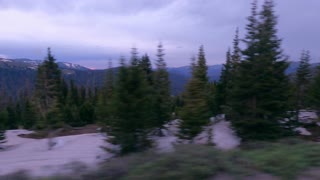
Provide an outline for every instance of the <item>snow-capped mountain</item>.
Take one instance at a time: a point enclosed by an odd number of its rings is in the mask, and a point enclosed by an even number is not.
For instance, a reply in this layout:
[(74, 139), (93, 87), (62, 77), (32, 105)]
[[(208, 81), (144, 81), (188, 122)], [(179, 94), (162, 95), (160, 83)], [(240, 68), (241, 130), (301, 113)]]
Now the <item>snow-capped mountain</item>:
[(66, 69), (81, 70), (90, 70), (89, 68), (76, 64), (65, 62), (59, 62), (57, 63), (61, 69)]
[[(37, 69), (37, 67), (44, 61), (40, 60), (32, 60), (23, 58), (19, 59), (12, 59), (0, 58), (0, 67), (3, 68), (7, 68), (26, 69)], [(90, 70), (90, 69), (80, 65), (66, 62), (59, 62), (57, 63), (61, 69), (78, 70)]]

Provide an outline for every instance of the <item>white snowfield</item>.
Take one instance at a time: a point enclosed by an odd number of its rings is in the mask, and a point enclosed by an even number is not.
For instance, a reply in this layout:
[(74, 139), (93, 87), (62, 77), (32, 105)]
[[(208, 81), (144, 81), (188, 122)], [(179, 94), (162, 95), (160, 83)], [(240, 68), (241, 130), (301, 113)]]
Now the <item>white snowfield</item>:
[[(194, 138), (192, 143), (197, 144), (214, 144), (216, 148), (223, 150), (228, 150), (233, 149), (240, 145), (240, 138), (236, 136), (234, 132), (231, 128), (230, 122), (224, 121), (226, 120), (222, 120), (214, 124), (213, 122), (209, 125), (203, 128), (203, 131), (199, 135)], [(157, 150), (161, 152), (168, 152), (174, 150), (173, 146), (177, 144), (183, 144), (189, 142), (179, 140), (176, 136), (178, 133), (179, 120), (174, 120), (165, 125), (166, 130), (163, 130), (164, 137), (153, 136), (152, 138), (155, 142)]]
[[(104, 159), (112, 156), (112, 154), (106, 152), (99, 146), (106, 146), (105, 137), (100, 134), (87, 134), (58, 137), (54, 139), (55, 145), (51, 150), (48, 150), (48, 139), (39, 139), (41, 140), (24, 138), (19, 137), (18, 134), (24, 134), (31, 133), (31, 131), (21, 130), (10, 130), (6, 132), (7, 142), (3, 145), (8, 148), (4, 151), (0, 151), (0, 175), (11, 173), (20, 170), (29, 170), (32, 175), (37, 176), (45, 176), (60, 173), (68, 172), (67, 167), (72, 168), (69, 165), (74, 162), (80, 162), (92, 168)], [(68, 170), (72, 172), (72, 169)]]
[[(72, 165), (73, 162), (78, 162), (82, 163), (88, 167), (93, 168), (97, 167), (98, 163), (113, 156), (113, 154), (107, 152), (101, 148), (103, 146), (111, 149), (116, 147), (110, 144), (105, 141), (106, 137), (99, 133), (67, 136), (58, 137), (54, 138), (55, 144), (51, 150), (49, 150), (48, 143), (48, 139), (36, 139), (22, 138), (17, 135), (32, 133), (32, 131), (22, 130), (10, 130), (6, 132), (7, 142), (3, 144), (6, 150), (0, 151), (0, 175), (3, 175), (21, 170), (28, 170), (32, 176), (47, 176), (57, 174), (65, 174), (73, 172)], [(215, 147), (225, 150), (233, 149), (240, 144), (240, 140), (230, 128), (230, 123), (223, 120), (205, 127), (203, 131), (193, 141), (194, 144), (205, 144), (212, 143), (216, 145)], [(173, 151), (175, 144), (187, 143), (189, 142), (179, 140), (177, 136), (176, 136), (179, 131), (179, 120), (174, 120), (165, 125), (166, 129), (162, 130), (164, 137), (154, 136), (150, 137), (155, 141), (155, 149), (159, 152), (166, 152)]]

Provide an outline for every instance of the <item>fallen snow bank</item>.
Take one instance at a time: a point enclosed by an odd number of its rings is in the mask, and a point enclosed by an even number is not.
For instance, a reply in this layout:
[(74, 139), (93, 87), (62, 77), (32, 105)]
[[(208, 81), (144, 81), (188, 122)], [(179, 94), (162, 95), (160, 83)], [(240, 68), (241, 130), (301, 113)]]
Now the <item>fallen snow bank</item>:
[(54, 139), (55, 145), (52, 150), (48, 150), (48, 139), (28, 139), (19, 137), (18, 134), (22, 134), (31, 133), (31, 131), (21, 130), (10, 130), (6, 132), (7, 141), (3, 146), (7, 146), (7, 150), (0, 152), (0, 175), (6, 174), (20, 170), (28, 170), (32, 174), (36, 176), (45, 176), (64, 172), (66, 165), (75, 162), (80, 162), (88, 166), (93, 167), (99, 162), (106, 158), (111, 157), (112, 154), (105, 152), (100, 146), (106, 146), (105, 137), (102, 135), (97, 133), (58, 137)]
[(299, 112), (298, 116), (299, 122), (308, 124), (311, 123), (317, 122), (319, 119), (319, 118), (315, 110), (299, 110)]
[(308, 136), (312, 135), (313, 134), (306, 129), (307, 128), (301, 127), (296, 127), (298, 128), (293, 129), (301, 135)]
[[(63, 136), (54, 138), (54, 145), (51, 150), (48, 150), (48, 139), (31, 139), (19, 137), (18, 135), (32, 133), (32, 131), (22, 130), (10, 130), (6, 132), (7, 141), (4, 145), (7, 149), (4, 151), (0, 151), (0, 175), (11, 173), (20, 170), (28, 170), (33, 176), (45, 176), (64, 173), (70, 173), (72, 169), (70, 169), (70, 164), (74, 162), (79, 162), (89, 167), (94, 167), (100, 162), (114, 155), (105, 151), (100, 147), (116, 148), (104, 140), (105, 136), (97, 133), (67, 136)], [(203, 132), (196, 136), (192, 142), (195, 144), (215, 144), (217, 148), (225, 150), (231, 149), (236, 147), (240, 144), (240, 140), (234, 133), (230, 127), (230, 123), (223, 120), (217, 122), (212, 121), (209, 125), (203, 128)], [(178, 137), (180, 120), (175, 120), (166, 124), (165, 129), (161, 129), (164, 136), (152, 136), (157, 150), (163, 152), (173, 151), (175, 144), (187, 143), (187, 141), (181, 141)]]
[[(221, 121), (215, 123), (214, 118), (209, 125), (204, 127), (202, 132), (193, 139), (192, 143), (197, 144), (214, 144), (218, 148), (223, 150), (227, 150), (235, 148), (240, 144), (240, 138), (236, 136), (234, 132), (231, 128), (230, 123), (224, 120), (219, 120)], [(178, 138), (177, 135), (179, 131), (179, 126), (180, 120), (175, 120), (168, 123), (164, 126), (166, 128), (162, 130), (164, 136), (152, 136), (151, 138), (155, 143), (155, 149), (160, 152), (168, 152), (174, 150), (173, 145), (187, 143), (190, 141), (184, 141)]]
[(213, 141), (216, 146), (221, 149), (225, 150), (229, 150), (234, 148), (240, 145), (240, 138), (236, 136), (234, 132), (231, 128), (230, 122), (228, 122), (224, 120), (222, 120), (214, 125), (213, 128)]

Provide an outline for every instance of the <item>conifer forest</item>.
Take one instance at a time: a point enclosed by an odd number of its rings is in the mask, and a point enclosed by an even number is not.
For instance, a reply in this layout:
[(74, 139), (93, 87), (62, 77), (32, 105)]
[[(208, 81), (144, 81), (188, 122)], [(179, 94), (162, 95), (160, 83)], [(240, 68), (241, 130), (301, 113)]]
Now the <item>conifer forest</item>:
[[(0, 179), (171, 179), (320, 179), (320, 63), (315, 52), (306, 49), (304, 44), (299, 44), (299, 59), (293, 59), (282, 43), (287, 40), (278, 33), (281, 22), (276, 0), (253, 0), (250, 5), (251, 9), (246, 9), (247, 16), (242, 27), (233, 26), (233, 34), (228, 35), (231, 40), (225, 48), (223, 61), (216, 71), (211, 64), (212, 47), (204, 44), (195, 44), (194, 55), (185, 49), (182, 52), (190, 57), (184, 60), (186, 77), (181, 75), (181, 69), (170, 67), (171, 61), (175, 61), (170, 54), (174, 47), (164, 38), (152, 47), (154, 53), (144, 52), (145, 47), (133, 44), (127, 51), (129, 55), (121, 55), (116, 59), (104, 60), (104, 64), (108, 66), (105, 70), (91, 70), (84, 67), (59, 63), (59, 51), (49, 44), (42, 47), (47, 50), (35, 68), (24, 67), (23, 60), (15, 60), (4, 57), (0, 59)], [(48, 163), (41, 165), (31, 161)]]

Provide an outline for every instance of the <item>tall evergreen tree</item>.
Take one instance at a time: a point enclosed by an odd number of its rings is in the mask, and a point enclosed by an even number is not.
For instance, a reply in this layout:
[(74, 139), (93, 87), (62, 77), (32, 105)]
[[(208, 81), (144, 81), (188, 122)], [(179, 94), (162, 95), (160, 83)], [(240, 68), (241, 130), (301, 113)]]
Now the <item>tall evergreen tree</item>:
[(0, 111), (0, 144), (1, 144), (5, 142), (6, 142), (5, 129), (6, 131), (6, 123), (8, 120), (6, 111), (2, 111), (1, 113)]
[(108, 64), (108, 69), (107, 74), (105, 87), (106, 89), (106, 98), (108, 99), (112, 97), (114, 89), (114, 72), (113, 67), (111, 59)]
[(121, 60), (121, 66), (118, 74), (113, 101), (113, 116), (108, 127), (108, 134), (113, 136), (112, 143), (119, 144), (121, 148), (120, 153), (123, 154), (132, 152), (141, 151), (145, 149), (151, 145), (151, 144), (147, 137), (148, 130), (152, 121), (150, 118), (150, 114), (152, 106), (151, 102), (149, 100), (148, 87), (147, 89), (148, 84), (146, 80), (145, 74), (139, 66), (139, 59), (137, 55), (137, 49), (133, 47), (131, 54), (131, 59), (129, 67), (124, 64), (124, 60)]
[(51, 53), (50, 48), (48, 48), (48, 53), (46, 59), (43, 64), (38, 67), (34, 99), (35, 99), (37, 111), (39, 112), (40, 116), (40, 121), (38, 125), (42, 127), (48, 127), (53, 128), (61, 125), (60, 113), (61, 104), (59, 104), (59, 98), (61, 95), (61, 73), (55, 61), (55, 59)]
[(0, 144), (4, 143), (5, 141), (6, 143), (5, 139), (6, 141), (5, 130), (3, 127), (2, 128), (0, 124)]
[(217, 107), (215, 108), (216, 110), (215, 114), (221, 113), (223, 112), (223, 108), (227, 103), (228, 94), (229, 90), (229, 84), (231, 83), (232, 67), (232, 61), (230, 49), (229, 48), (226, 54), (226, 62), (223, 66), (221, 73), (221, 75), (219, 81), (216, 86), (216, 90), (214, 98), (215, 104)]
[(145, 76), (149, 85), (152, 86), (153, 84), (153, 72), (151, 62), (149, 56), (146, 54), (141, 57), (141, 61), (139, 61), (139, 65), (142, 70), (145, 74)]
[(241, 60), (241, 50), (239, 46), (240, 41), (239, 38), (239, 30), (237, 27), (235, 34), (235, 36), (233, 42), (233, 51), (231, 57), (231, 62), (233, 71), (234, 71), (238, 68), (237, 67)]
[(23, 118), (22, 124), (25, 129), (32, 129), (35, 125), (37, 121), (37, 117), (38, 118), (35, 111), (33, 104), (28, 100), (26, 100), (24, 109), (22, 115), (22, 120)]
[(154, 73), (154, 97), (154, 118), (155, 122), (154, 126), (157, 127), (162, 127), (165, 123), (169, 121), (171, 117), (171, 111), (172, 107), (170, 93), (170, 86), (169, 75), (164, 57), (165, 53), (164, 54), (163, 44), (159, 43), (156, 56), (157, 56), (156, 65), (156, 69)]
[(12, 105), (10, 105), (6, 108), (9, 121), (7, 121), (7, 125), (6, 125), (8, 129), (17, 129), (19, 124), (20, 114), (19, 110), (18, 110)]
[(204, 48), (202, 44), (199, 49), (197, 65), (195, 66), (197, 66), (195, 72), (196, 79), (197, 77), (202, 83), (203, 81), (203, 86), (206, 87), (207, 87), (207, 86), (209, 79), (207, 74), (208, 68), (206, 64), (206, 60), (204, 50)]
[(308, 95), (310, 104), (311, 104), (312, 108), (317, 109), (315, 110), (320, 111), (320, 79), (320, 66), (318, 66), (317, 69), (316, 74), (313, 79), (312, 78), (311, 84)]
[(301, 57), (298, 68), (297, 69), (295, 81), (296, 87), (296, 109), (298, 110), (304, 108), (305, 108), (309, 105), (306, 104), (308, 87), (310, 83), (311, 78), (310, 59), (310, 55), (309, 51), (303, 51), (301, 55)]
[(228, 49), (226, 56), (226, 62), (223, 66), (220, 78), (218, 83), (216, 87), (215, 98), (216, 111), (215, 114), (218, 113), (223, 113), (228, 114), (230, 104), (229, 100), (231, 95), (230, 92), (232, 89), (234, 81), (235, 75), (236, 77), (238, 67), (241, 61), (241, 50), (239, 46), (239, 31), (237, 27), (233, 43), (233, 49), (232, 54), (230, 49)]
[(274, 5), (272, 0), (265, 0), (261, 11), (257, 18), (257, 1), (253, 3), (251, 16), (248, 18), (249, 22), (246, 28), (247, 32), (244, 41), (246, 46), (242, 53), (244, 59), (240, 64), (233, 86), (231, 108), (232, 108), (231, 117), (232, 123), (238, 133), (244, 140), (251, 139), (270, 139), (280, 137), (284, 132), (278, 121), (283, 117), (287, 110), (288, 92), (289, 83), (285, 71), (288, 66), (286, 58), (282, 53), (280, 45), (281, 41), (277, 36), (276, 24), (278, 23), (274, 14)]
[(96, 111), (98, 120), (103, 123), (108, 124), (108, 120), (112, 114), (112, 100), (114, 92), (114, 74), (113, 70), (112, 61), (109, 61), (108, 68), (106, 74), (106, 79), (104, 85), (99, 93), (98, 101), (97, 103), (97, 107)]
[(181, 138), (187, 139), (191, 139), (197, 135), (202, 130), (202, 126), (206, 125), (209, 121), (210, 114), (209, 103), (208, 98), (209, 100), (209, 88), (208, 83), (207, 68), (205, 56), (203, 46), (201, 46), (199, 50), (198, 58), (197, 63), (192, 65), (192, 76), (187, 85), (184, 94), (184, 106), (183, 106), (180, 114), (181, 116), (182, 122), (180, 127), (181, 131)]

